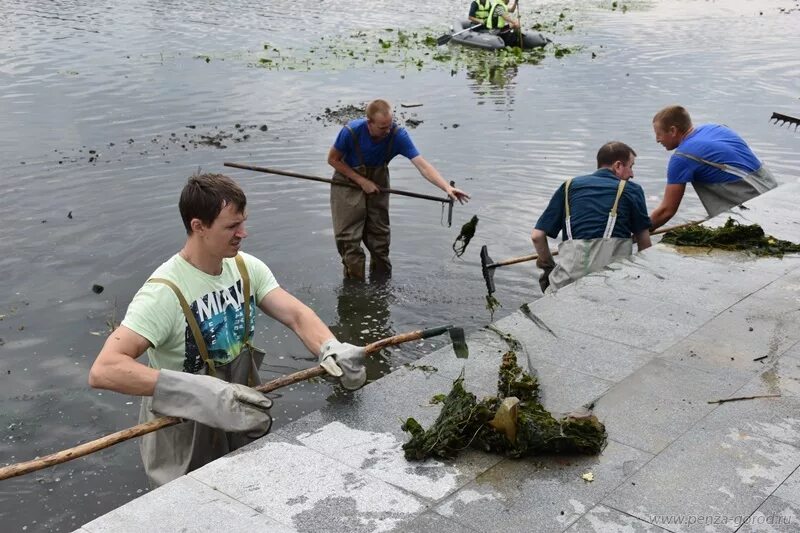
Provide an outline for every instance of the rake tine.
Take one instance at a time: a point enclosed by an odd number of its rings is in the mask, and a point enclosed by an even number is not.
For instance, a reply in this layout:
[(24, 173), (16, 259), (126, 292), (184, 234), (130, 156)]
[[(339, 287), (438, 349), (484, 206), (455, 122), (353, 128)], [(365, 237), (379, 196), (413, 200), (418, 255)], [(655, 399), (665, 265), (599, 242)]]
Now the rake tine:
[(495, 289), (494, 278), (495, 268), (488, 266), (494, 263), (488, 254), (487, 244), (481, 247), (480, 255), (482, 272), (486, 285), (489, 296), (490, 295), (495, 292), (496, 288)]

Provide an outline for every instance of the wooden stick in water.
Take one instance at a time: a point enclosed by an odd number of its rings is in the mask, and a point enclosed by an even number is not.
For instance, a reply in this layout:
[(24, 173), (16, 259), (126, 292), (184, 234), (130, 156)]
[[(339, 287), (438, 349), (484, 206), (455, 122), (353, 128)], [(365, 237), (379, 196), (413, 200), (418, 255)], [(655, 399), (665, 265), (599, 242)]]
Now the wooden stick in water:
[[(161, 417), (151, 421), (134, 426), (79, 445), (71, 448), (29, 461), (13, 464), (0, 468), (0, 480), (16, 477), (85, 456), (125, 441), (171, 426), (182, 423), (183, 419), (175, 417)], [(367, 354), (375, 353), (386, 347), (401, 344), (409, 341), (427, 338), (443, 333), (449, 330), (452, 326), (443, 326), (409, 332), (382, 339), (366, 346), (365, 350)], [(321, 376), (327, 373), (320, 365), (284, 376), (255, 387), (259, 392), (269, 392), (291, 384)]]

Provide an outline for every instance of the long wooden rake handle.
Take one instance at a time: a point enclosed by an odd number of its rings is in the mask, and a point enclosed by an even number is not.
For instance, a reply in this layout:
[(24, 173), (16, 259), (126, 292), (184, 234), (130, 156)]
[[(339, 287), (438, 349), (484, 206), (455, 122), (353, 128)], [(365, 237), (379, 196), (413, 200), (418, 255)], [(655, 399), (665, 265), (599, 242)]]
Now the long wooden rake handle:
[[(10, 465), (0, 468), (0, 480), (16, 477), (79, 458), (122, 442), (183, 422), (183, 419), (175, 417), (162, 417), (134, 426), (79, 445), (74, 447), (32, 460)], [(386, 347), (401, 344), (409, 341), (423, 339), (439, 335), (449, 330), (452, 326), (443, 326), (421, 330), (417, 330), (382, 339), (366, 346), (365, 351), (368, 355), (377, 352)], [(254, 388), (262, 392), (270, 392), (285, 386), (327, 374), (320, 365), (272, 380)]]
[[(486, 265), (486, 269), (510, 265), (533, 260), (538, 259), (538, 254), (529, 254), (531, 255), (522, 256), (499, 261)], [(655, 235), (664, 233), (675, 230), (681, 229), (698, 224), (705, 221), (694, 221), (678, 225), (667, 227), (663, 227), (652, 232), (651, 235)], [(551, 255), (558, 255), (558, 250), (552, 250)]]
[[(224, 162), (223, 165), (228, 167), (278, 175), (319, 182), (326, 183), (338, 186), (343, 186), (360, 190), (362, 188), (355, 183), (335, 181), (329, 178), (325, 178), (272, 168), (229, 162)], [(446, 198), (408, 191), (384, 187), (378, 187), (381, 193), (389, 193), (409, 197), (428, 200), (438, 202), (445, 204), (452, 203), (452, 199), (448, 196)]]

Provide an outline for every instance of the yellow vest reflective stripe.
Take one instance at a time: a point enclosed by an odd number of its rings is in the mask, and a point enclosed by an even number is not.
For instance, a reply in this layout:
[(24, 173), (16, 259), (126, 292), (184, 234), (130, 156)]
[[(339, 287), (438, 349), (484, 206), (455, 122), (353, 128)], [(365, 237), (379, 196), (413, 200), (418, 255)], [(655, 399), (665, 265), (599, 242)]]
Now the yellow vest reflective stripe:
[(485, 25), (487, 29), (498, 29), (502, 28), (506, 26), (506, 21), (502, 16), (498, 16), (494, 14), (497, 6), (501, 5), (505, 8), (507, 13), (507, 4), (502, 0), (498, 0), (493, 3), (489, 11)]

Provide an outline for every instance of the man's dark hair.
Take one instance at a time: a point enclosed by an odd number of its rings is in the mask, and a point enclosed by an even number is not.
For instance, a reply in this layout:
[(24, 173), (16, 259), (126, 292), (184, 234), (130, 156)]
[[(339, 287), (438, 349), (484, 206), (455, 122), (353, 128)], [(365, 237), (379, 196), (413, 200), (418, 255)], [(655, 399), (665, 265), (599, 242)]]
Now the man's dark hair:
[(610, 167), (617, 161), (628, 162), (631, 156), (637, 157), (636, 152), (630, 147), (624, 143), (617, 141), (611, 141), (602, 146), (597, 153), (597, 168)]
[(191, 222), (195, 218), (201, 220), (206, 227), (211, 225), (225, 206), (232, 203), (240, 213), (246, 209), (246, 196), (240, 187), (230, 178), (221, 174), (201, 174), (191, 176), (182, 191), (179, 202), (179, 210), (188, 235), (192, 234)]

